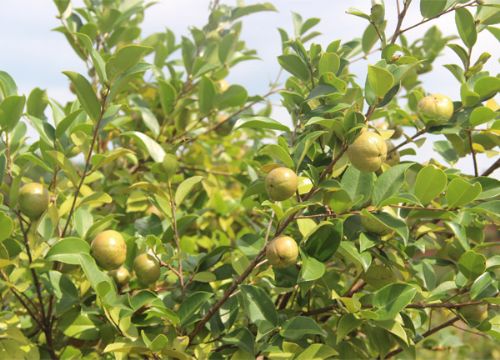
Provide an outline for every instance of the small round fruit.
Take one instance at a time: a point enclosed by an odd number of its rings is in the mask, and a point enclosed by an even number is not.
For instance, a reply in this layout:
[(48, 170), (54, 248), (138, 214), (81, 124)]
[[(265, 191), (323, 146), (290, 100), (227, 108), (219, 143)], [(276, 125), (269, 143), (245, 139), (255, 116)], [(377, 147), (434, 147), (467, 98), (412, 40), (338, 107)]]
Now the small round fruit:
[(122, 266), (117, 269), (109, 271), (109, 275), (113, 278), (117, 285), (122, 286), (126, 285), (128, 282), (130, 278), (130, 274), (128, 270), (123, 266)]
[(92, 254), (99, 266), (107, 270), (113, 270), (119, 268), (126, 261), (127, 247), (122, 235), (118, 232), (113, 230), (106, 230), (97, 235), (92, 242), (91, 249)]
[(450, 98), (444, 95), (438, 94), (434, 94), (432, 95), (426, 96), (419, 101), (417, 105), (417, 112), (421, 120), (427, 125), (441, 125), (445, 123), (452, 117), (454, 110), (453, 102)]
[(167, 153), (164, 158), (162, 162), (162, 166), (163, 174), (168, 179), (175, 175), (178, 170), (179, 166), (178, 161), (175, 155)]
[(49, 204), (49, 194), (46, 188), (42, 184), (38, 183), (30, 183), (25, 185), (20, 189), (18, 201), (20, 211), (25, 215), (31, 219), (34, 220), (38, 219), (47, 209)]
[(372, 172), (377, 171), (385, 160), (387, 155), (387, 146), (383, 138), (375, 132), (363, 131), (348, 148), (347, 153), (350, 161), (354, 167), (363, 172)]
[(387, 153), (385, 162), (389, 165), (392, 166), (399, 164), (400, 160), (400, 155), (398, 150), (393, 151), (391, 150), (395, 148), (394, 144), (390, 141), (386, 141), (387, 149)]
[(133, 266), (136, 275), (138, 279), (141, 284), (148, 285), (153, 283), (159, 279), (160, 273), (160, 266), (156, 258), (149, 254), (141, 254), (135, 258)]
[(379, 235), (386, 235), (391, 233), (392, 229), (373, 217), (374, 216), (366, 215), (361, 215), (361, 223), (362, 225), (368, 232), (373, 233)]
[(459, 308), (459, 312), (466, 321), (472, 326), (477, 326), (481, 323), (488, 318), (488, 304), (479, 304), (475, 305), (470, 305)]
[(294, 195), (297, 190), (298, 186), (298, 178), (294, 171), (290, 169), (283, 167), (278, 167), (269, 172), (265, 180), (265, 187), (269, 197), (273, 200), (278, 201), (282, 201), (287, 199)]
[(294, 239), (288, 236), (279, 236), (271, 241), (268, 245), (266, 249), (266, 256), (270, 264), (274, 267), (278, 268), (282, 268), (287, 267), (296, 263), (298, 256), (299, 252), (297, 244)]

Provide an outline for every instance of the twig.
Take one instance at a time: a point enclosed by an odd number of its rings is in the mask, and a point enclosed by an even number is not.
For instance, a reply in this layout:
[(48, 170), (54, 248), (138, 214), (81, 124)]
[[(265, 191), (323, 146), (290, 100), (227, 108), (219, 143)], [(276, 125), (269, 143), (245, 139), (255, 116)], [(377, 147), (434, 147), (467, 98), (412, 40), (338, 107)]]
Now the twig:
[(398, 19), (396, 27), (393, 35), (391, 38), (390, 44), (394, 44), (401, 33), (401, 28), (404, 18), (411, 3), (411, 0), (404, 1), (403, 8), (400, 12), (399, 0), (396, 0), (397, 4), (398, 12)]
[(387, 154), (388, 155), (397, 150), (405, 145), (410, 143), (418, 137), (426, 133), (426, 129), (424, 128), (415, 133), (412, 137), (408, 138), (403, 142), (399, 144), (393, 148), (388, 151)]
[(171, 214), (171, 221), (173, 232), (175, 242), (177, 250), (178, 262), (178, 275), (181, 287), (183, 288), (185, 287), (183, 275), (183, 269), (180, 243), (180, 239), (177, 226), (177, 222), (175, 212), (176, 214), (176, 208), (175, 199), (174, 199), (170, 181), (168, 181), (167, 186), (170, 200)]
[(473, 142), (471, 132), (470, 130), (465, 131), (467, 132), (469, 142), (472, 156), (474, 169), (474, 176), (477, 177), (479, 176), (478, 167), (476, 156), (476, 153), (473, 146)]
[(491, 174), (497, 169), (500, 167), (500, 158), (499, 158), (487, 169), (480, 175), (485, 176), (487, 176)]

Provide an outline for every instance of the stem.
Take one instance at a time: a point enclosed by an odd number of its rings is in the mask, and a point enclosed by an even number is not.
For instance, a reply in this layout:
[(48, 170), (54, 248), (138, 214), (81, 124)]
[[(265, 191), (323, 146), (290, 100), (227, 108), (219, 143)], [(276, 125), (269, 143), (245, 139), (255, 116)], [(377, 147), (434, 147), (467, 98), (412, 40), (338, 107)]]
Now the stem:
[(177, 250), (178, 260), (179, 264), (178, 265), (178, 275), (181, 287), (183, 288), (185, 287), (183, 275), (183, 268), (181, 255), (180, 240), (177, 226), (176, 217), (175, 212), (176, 214), (176, 207), (175, 200), (173, 197), (170, 179), (167, 184), (170, 199), (171, 215), (171, 220), (173, 232)]
[(473, 147), (473, 142), (471, 132), (471, 130), (467, 130), (466, 132), (467, 132), (469, 142), (472, 156), (474, 169), (474, 176), (477, 177), (479, 176), (478, 167), (476, 156), (476, 153)]
[[(445, 328), (452, 325), (460, 319), (457, 315), (449, 320), (427, 331), (422, 334), (420, 339), (414, 342), (416, 344), (424, 339)], [(402, 347), (392, 351), (388, 353), (385, 357), (385, 359), (388, 359), (402, 352), (403, 351)]]
[(404, 18), (411, 3), (411, 0), (405, 1), (404, 0), (403, 8), (400, 12), (399, 1), (400, 0), (396, 0), (397, 4), (398, 12), (398, 21), (393, 35), (391, 38), (390, 44), (394, 44), (399, 36), (401, 33), (402, 35), (401, 29)]
[(491, 174), (497, 169), (500, 167), (500, 158), (499, 158), (486, 170), (482, 173), (482, 176), (487, 176)]
[(408, 144), (414, 140), (418, 137), (426, 133), (426, 129), (424, 128), (415, 133), (412, 137), (408, 138), (403, 142), (393, 148), (387, 152), (388, 155), (402, 147), (407, 144)]

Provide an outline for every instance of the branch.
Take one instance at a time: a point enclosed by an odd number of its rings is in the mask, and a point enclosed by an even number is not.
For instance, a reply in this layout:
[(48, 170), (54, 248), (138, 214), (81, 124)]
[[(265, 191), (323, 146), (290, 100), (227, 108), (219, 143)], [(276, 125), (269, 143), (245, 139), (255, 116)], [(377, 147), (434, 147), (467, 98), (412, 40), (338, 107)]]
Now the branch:
[(391, 38), (390, 44), (394, 44), (401, 33), (401, 28), (404, 18), (411, 3), (411, 0), (404, 1), (403, 8), (400, 12), (399, 0), (396, 0), (397, 4), (398, 12), (398, 21), (393, 35)]
[[(452, 325), (460, 319), (457, 315), (449, 320), (423, 333), (419, 339), (415, 341), (415, 345), (416, 344), (420, 342), (424, 339), (445, 328)], [(404, 348), (399, 348), (397, 349), (392, 351), (388, 353), (385, 357), (385, 359), (388, 359), (402, 352)]]
[(418, 137), (426, 133), (426, 128), (423, 128), (415, 133), (412, 137), (408, 138), (403, 142), (399, 144), (387, 152), (387, 156), (388, 155), (397, 150), (405, 145), (410, 143)]
[(179, 262), (178, 267), (178, 275), (181, 287), (183, 288), (185, 287), (183, 275), (183, 270), (181, 254), (180, 239), (177, 226), (177, 222), (175, 212), (176, 214), (176, 207), (175, 200), (173, 196), (170, 180), (168, 180), (167, 186), (170, 199), (171, 216), (171, 220), (174, 238), (177, 250), (178, 262)]
[(497, 169), (500, 167), (500, 158), (499, 158), (486, 170), (480, 175), (483, 176), (487, 176), (491, 174)]
[(474, 176), (477, 177), (479, 176), (478, 167), (476, 156), (476, 153), (473, 147), (473, 142), (471, 132), (470, 130), (467, 130), (467, 133), (471, 151), (473, 162), (474, 172)]

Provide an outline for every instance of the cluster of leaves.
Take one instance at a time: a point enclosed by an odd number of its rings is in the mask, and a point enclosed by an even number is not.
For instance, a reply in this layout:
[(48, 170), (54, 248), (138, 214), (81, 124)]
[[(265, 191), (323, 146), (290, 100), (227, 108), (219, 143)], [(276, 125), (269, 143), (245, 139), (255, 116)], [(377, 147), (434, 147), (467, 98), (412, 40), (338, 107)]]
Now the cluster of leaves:
[[(63, 105), (36, 87), (27, 97), (18, 94), (15, 82), (6, 72), (0, 72), (0, 281), (1, 301), (0, 354), (17, 358), (145, 357), (202, 358), (387, 358), (401, 353), (415, 357), (419, 348), (434, 350), (462, 349), (467, 339), (457, 336), (426, 339), (435, 333), (457, 335), (457, 323), (486, 338), (489, 344), (500, 339), (500, 317), (497, 313), (499, 256), (497, 234), (500, 209), (498, 180), (488, 176), (499, 166), (497, 162), (480, 176), (475, 154), (498, 155), (498, 107), (493, 99), (500, 89), (500, 78), (482, 70), (490, 54), (472, 58), (472, 49), (480, 32), (487, 30), (497, 37), (500, 8), (489, 1), (420, 0), (422, 22), (403, 28), (404, 18), (413, 1), (398, 2), (398, 18), (394, 34), (387, 35), (384, 2), (374, 1), (370, 14), (351, 8), (350, 13), (369, 21), (361, 39), (307, 45), (318, 33), (312, 29), (320, 20), (293, 14), (294, 36), (279, 28), (283, 53), (277, 60), (289, 77), (282, 87), (272, 83), (267, 95), (249, 95), (245, 87), (225, 81), (231, 69), (241, 62), (258, 58), (241, 39), (242, 17), (275, 8), (269, 3), (232, 7), (214, 2), (206, 25), (179, 39), (169, 30), (142, 38), (141, 27), (145, 10), (153, 4), (145, 1), (85, 0), (85, 7), (73, 9), (70, 0), (55, 0), (61, 25), (58, 29), (88, 68), (88, 75), (65, 71), (76, 99)], [(427, 133), (445, 136), (433, 146), (450, 165), (471, 154), (476, 176), (468, 176), (445, 164), (390, 161), (375, 173), (361, 172), (349, 163), (346, 151), (362, 130), (369, 127), (388, 141), (405, 137), (388, 151), (399, 158), (416, 152), (403, 146), (413, 142), (421, 147)], [(125, 267), (131, 271), (135, 256), (145, 252), (154, 253), (161, 265), (160, 280), (146, 288), (134, 277), (124, 286), (118, 286), (91, 256), (90, 241), (107, 228), (121, 232), (128, 246)], [(462, 63), (445, 65), (460, 83), (461, 97), (454, 104), (454, 116), (445, 124), (429, 127), (416, 116), (418, 101), (426, 95), (418, 77), (433, 70), (433, 62), (446, 46), (455, 52)], [(263, 177), (277, 165), (293, 169), (299, 176), (297, 195), (281, 203), (268, 200)], [(19, 211), (18, 198), (23, 183), (43, 182), (51, 194), (50, 205), (40, 219), (29, 220)], [(270, 266), (265, 259), (266, 242), (283, 233), (294, 238), (301, 249), (298, 264), (281, 269)], [(410, 44), (403, 34), (445, 13), (454, 13), (459, 37), (445, 37), (433, 26), (420, 39)], [(381, 59), (368, 67), (366, 80), (360, 85), (350, 69), (351, 62), (363, 60), (375, 48)], [(291, 128), (271, 118), (270, 97), (278, 92), (291, 118)], [(181, 167), (172, 178), (166, 176), (163, 161), (167, 154), (175, 154)], [(27, 141), (28, 126), (39, 134), (33, 143)]]

